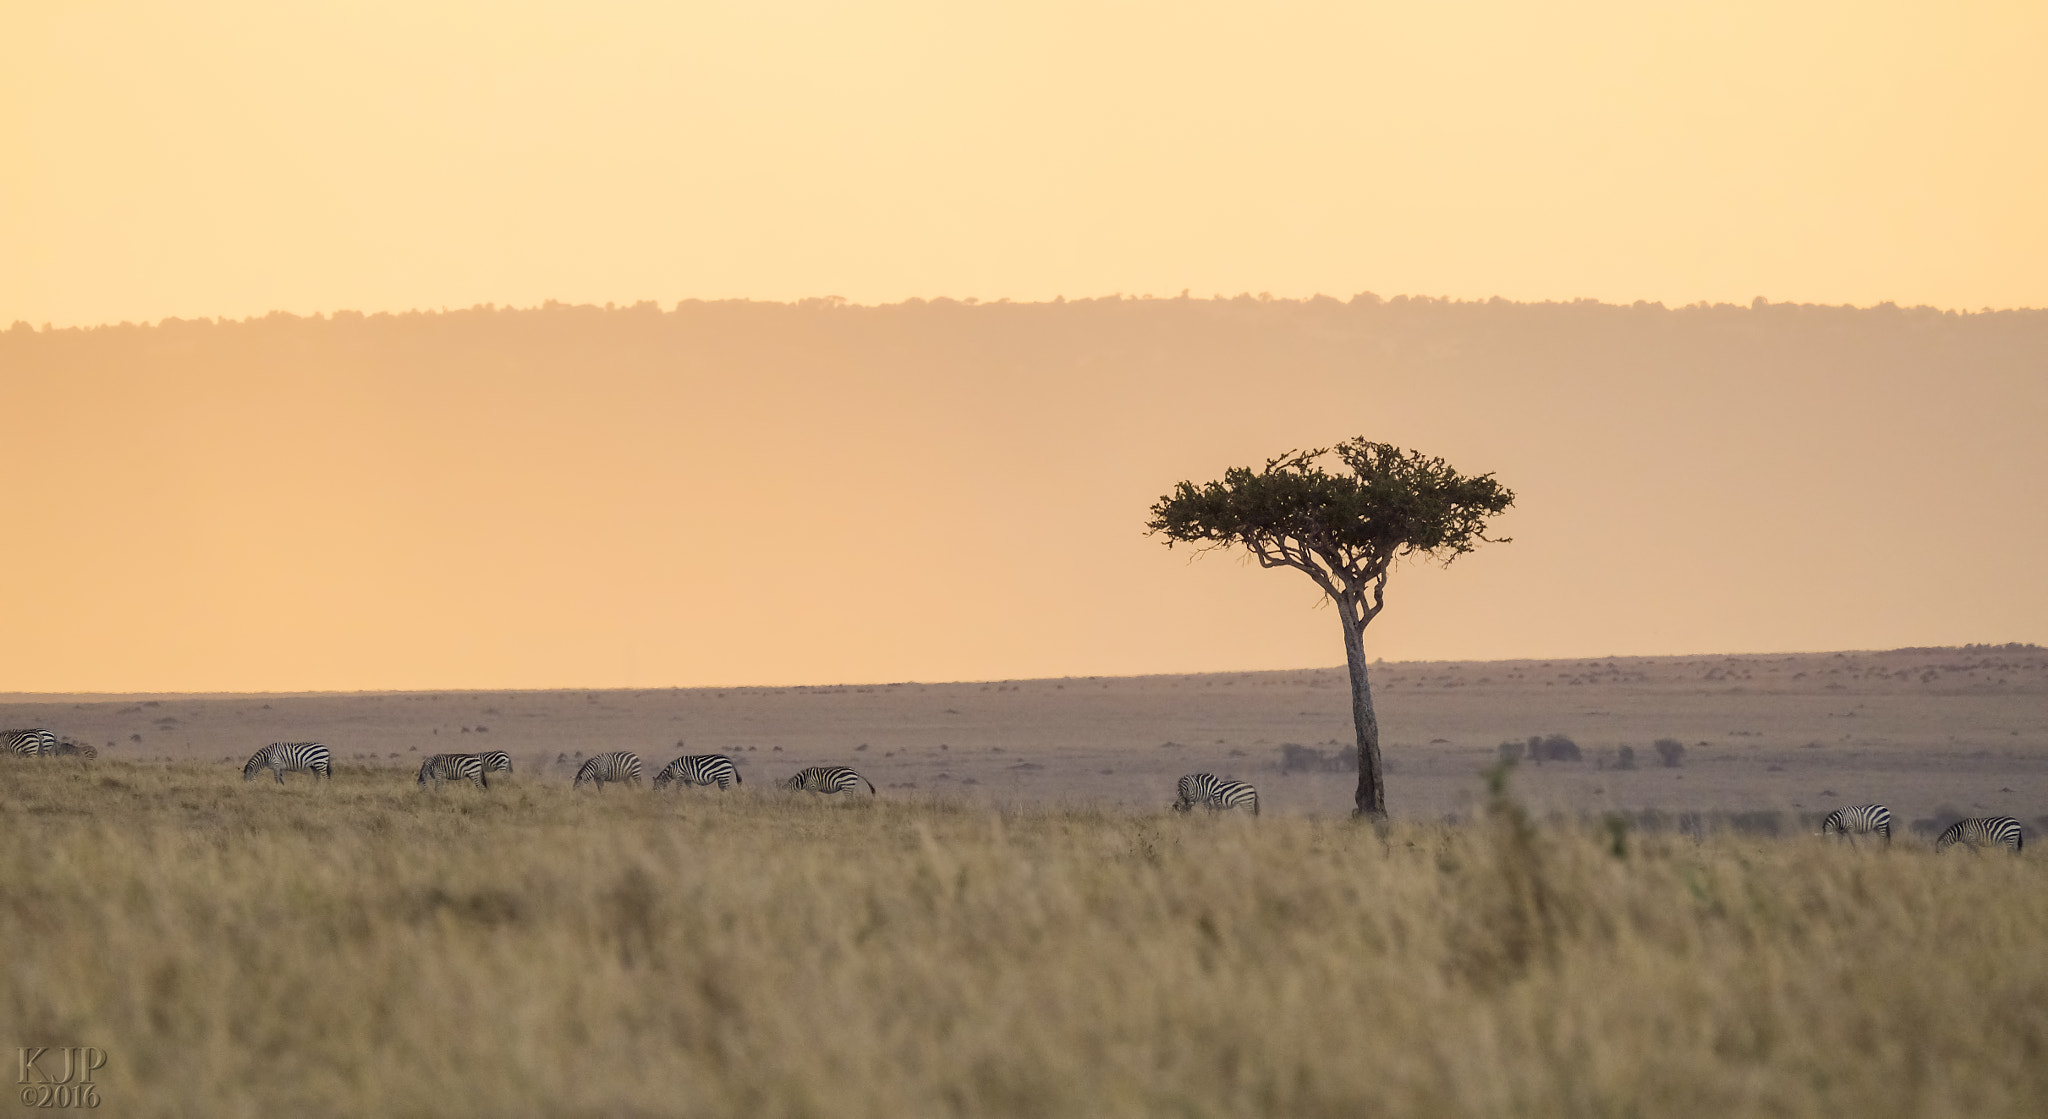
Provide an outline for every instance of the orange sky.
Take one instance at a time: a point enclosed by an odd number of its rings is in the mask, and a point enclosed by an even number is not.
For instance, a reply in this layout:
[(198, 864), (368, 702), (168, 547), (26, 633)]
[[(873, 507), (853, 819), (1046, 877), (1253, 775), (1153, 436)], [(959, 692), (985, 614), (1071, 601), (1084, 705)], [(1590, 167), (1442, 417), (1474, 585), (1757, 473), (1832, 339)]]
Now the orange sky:
[[(1030, 327), (1069, 332), (1057, 347), (1002, 326), (951, 349), (944, 316), (886, 341), (683, 330), (638, 357), (618, 322), (546, 360), (425, 329), (402, 344), (284, 331), (279, 350), (192, 335), (0, 336), (0, 379), (12, 432), (0, 472), (13, 529), (49, 546), (0, 552), (0, 629), (40, 636), (0, 643), (0, 690), (606, 686), (1010, 677), (1338, 664), (1342, 647), (1305, 581), (1215, 558), (1191, 565), (1138, 533), (1147, 505), (1170, 486), (1295, 445), (1367, 434), (1445, 454), (1522, 492), (1508, 547), (1404, 574), (1368, 645), (1387, 658), (1745, 651), (2048, 639), (2038, 415), (2048, 414), (2040, 330), (1998, 327), (1894, 361), (1809, 322), (1766, 353), (1731, 343), (1710, 363), (1634, 319), (1500, 350), (1494, 329), (1362, 319), (1153, 340), (1142, 326), (1086, 326), (1088, 312)], [(2048, 306), (2048, 8), (2035, 4), (806, 3), (26, 3), (0, 25), (0, 326), (463, 307), (838, 295), (866, 305), (942, 295), (1028, 301), (1126, 293), (1426, 293), (1485, 298)], [(1747, 338), (1739, 317), (1699, 338)]]
[(379, 2), (333, 5), (28, 1), (9, 5), (0, 52), (0, 320), (78, 324), (184, 316), (678, 298), (844, 296), (862, 303), (941, 295), (1028, 299), (1130, 292), (1422, 293), (1518, 299), (1783, 300), (1969, 307), (2048, 306), (2048, 8), (2036, 3), (1354, 3), (1056, 2), (579, 3)]

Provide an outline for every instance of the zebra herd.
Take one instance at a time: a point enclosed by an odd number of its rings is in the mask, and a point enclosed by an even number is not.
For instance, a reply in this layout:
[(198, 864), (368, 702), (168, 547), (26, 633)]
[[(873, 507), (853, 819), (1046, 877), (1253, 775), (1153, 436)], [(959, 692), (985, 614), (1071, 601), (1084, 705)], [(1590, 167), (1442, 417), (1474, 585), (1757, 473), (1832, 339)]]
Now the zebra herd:
[[(1203, 772), (1180, 776), (1172, 809), (1183, 814), (1200, 807), (1215, 811), (1247, 809), (1256, 817), (1260, 809), (1259, 795), (1253, 785)], [(330, 748), (315, 742), (279, 742), (257, 749), (242, 769), (245, 782), (267, 769), (281, 786), (286, 772), (304, 772), (316, 779), (332, 779)], [(438, 788), (448, 781), (465, 781), (488, 790), (490, 773), (512, 774), (512, 760), (507, 752), (495, 750), (478, 753), (443, 753), (426, 758), (418, 771), (417, 785)], [(653, 788), (716, 785), (721, 791), (743, 783), (735, 762), (723, 754), (701, 754), (676, 757), (654, 777)], [(1933, 846), (1939, 852), (1961, 843), (1970, 848), (2001, 847), (2015, 854), (2023, 848), (2022, 824), (2011, 816), (1964, 818), (1940, 833)], [(0, 756), (97, 758), (95, 747), (59, 738), (46, 728), (0, 730)], [(1886, 805), (1870, 804), (1834, 809), (1821, 822), (1821, 836), (1838, 835), (1853, 844), (1857, 836), (1875, 836), (1889, 847), (1892, 815)], [(640, 785), (643, 773), (641, 757), (630, 751), (612, 751), (584, 760), (573, 779), (572, 788), (593, 787), (601, 791), (606, 784)], [(780, 789), (832, 795), (866, 786), (871, 796), (878, 795), (872, 782), (845, 765), (807, 767), (779, 784)]]
[(512, 764), (509, 754), (503, 751), (488, 751), (481, 753), (453, 753), (432, 755), (423, 762), (416, 783), (424, 788), (430, 781), (436, 789), (448, 780), (466, 780), (488, 790), (488, 774), (494, 772), (512, 773)]
[(0, 730), (0, 753), (22, 756), (78, 757), (95, 760), (98, 755), (97, 749), (88, 744), (74, 742), (68, 739), (59, 739), (48, 729)]
[[(722, 791), (743, 782), (735, 763), (727, 756), (718, 754), (683, 755), (673, 760), (656, 775), (652, 786), (658, 791), (671, 786), (718, 786)], [(617, 751), (594, 756), (586, 760), (578, 770), (572, 787), (581, 788), (587, 783), (601, 791), (606, 783), (639, 784), (643, 771), (642, 759), (630, 751)], [(832, 794), (853, 790), (866, 783), (872, 797), (877, 793), (872, 783), (852, 769), (844, 766), (808, 767), (780, 784), (782, 790)]]
[[(2012, 816), (1968, 818), (1958, 821), (1940, 833), (1935, 842), (1935, 849), (1940, 852), (1960, 843), (1974, 850), (1986, 847), (2002, 847), (2015, 855), (2022, 850), (2023, 838), (2020, 822)], [(1836, 809), (1822, 820), (1821, 835), (1839, 835), (1853, 844), (1857, 835), (1877, 835), (1888, 848), (1890, 841), (1890, 811), (1886, 805), (1872, 804)]]

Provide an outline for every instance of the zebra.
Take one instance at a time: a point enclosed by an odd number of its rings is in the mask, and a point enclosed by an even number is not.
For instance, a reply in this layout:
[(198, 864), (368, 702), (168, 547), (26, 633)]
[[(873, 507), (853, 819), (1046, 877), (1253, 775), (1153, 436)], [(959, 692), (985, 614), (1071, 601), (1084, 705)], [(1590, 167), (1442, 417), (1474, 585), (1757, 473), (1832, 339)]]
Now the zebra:
[(311, 773), (314, 777), (331, 779), (330, 751), (324, 744), (309, 742), (274, 743), (256, 751), (245, 765), (243, 775), (245, 781), (253, 780), (258, 772), (266, 768), (271, 769), (278, 784), (284, 784), (283, 775), (286, 771), (302, 771)]
[(1876, 804), (1838, 808), (1826, 816), (1821, 825), (1821, 835), (1838, 834), (1848, 839), (1853, 845), (1856, 834), (1874, 834), (1882, 838), (1888, 848), (1890, 841), (1890, 814), (1887, 806)]
[(734, 762), (727, 756), (716, 754), (678, 756), (654, 778), (653, 788), (660, 791), (672, 783), (709, 786), (715, 783), (722, 791), (743, 782)]
[(594, 756), (586, 760), (578, 770), (571, 788), (580, 788), (587, 783), (594, 785), (601, 792), (605, 782), (639, 784), (643, 770), (642, 762), (638, 755), (629, 751), (615, 751)]
[(58, 743), (54, 733), (45, 729), (17, 729), (0, 731), (0, 753), (10, 753), (17, 756), (51, 756), (57, 751)]
[(824, 794), (832, 794), (854, 789), (864, 782), (869, 788), (872, 796), (877, 794), (871, 782), (850, 768), (842, 766), (808, 767), (780, 784), (781, 788), (790, 791), (801, 790)]
[(1178, 796), (1172, 807), (1176, 811), (1185, 813), (1200, 804), (1212, 810), (1234, 809), (1249, 806), (1253, 815), (1259, 815), (1259, 799), (1255, 788), (1250, 784), (1233, 780), (1225, 780), (1208, 773), (1195, 773), (1182, 776), (1178, 782)]
[(1984, 846), (2000, 845), (2016, 855), (2022, 850), (2022, 829), (2019, 821), (2013, 817), (1963, 818), (1940, 834), (1935, 843), (1935, 851), (1943, 851), (1959, 842), (1974, 850)]
[(98, 749), (87, 743), (81, 743), (66, 739), (59, 742), (54, 749), (53, 755), (63, 757), (78, 757), (88, 760), (95, 760), (98, 756)]
[(513, 771), (512, 761), (508, 753), (501, 750), (491, 750), (474, 755), (481, 760), (483, 773), (502, 772), (510, 775)]
[(431, 779), (435, 788), (439, 789), (444, 781), (455, 780), (468, 780), (485, 789), (489, 789), (483, 755), (473, 754), (453, 753), (433, 755), (426, 759), (419, 770), (417, 785), (424, 788)]

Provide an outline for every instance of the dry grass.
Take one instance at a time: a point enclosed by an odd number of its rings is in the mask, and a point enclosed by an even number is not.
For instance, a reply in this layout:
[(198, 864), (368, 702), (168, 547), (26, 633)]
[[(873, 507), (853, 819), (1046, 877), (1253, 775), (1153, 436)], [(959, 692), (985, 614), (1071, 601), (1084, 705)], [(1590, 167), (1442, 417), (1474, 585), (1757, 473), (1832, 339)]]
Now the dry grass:
[(533, 778), (425, 795), (385, 771), (342, 769), (331, 786), (244, 784), (230, 767), (16, 761), (0, 766), (0, 943), (7, 945), (0, 1045), (97, 1045), (113, 1055), (100, 1077), (109, 1114), (312, 1115), (390, 1114), (1583, 1116), (2048, 1113), (2048, 876), (2037, 857), (1855, 851), (1811, 841), (1622, 836), (1594, 827), (1534, 826), (1505, 798), (1479, 824), (1372, 829), (1334, 820), (992, 810), (944, 802), (732, 792), (582, 794)]

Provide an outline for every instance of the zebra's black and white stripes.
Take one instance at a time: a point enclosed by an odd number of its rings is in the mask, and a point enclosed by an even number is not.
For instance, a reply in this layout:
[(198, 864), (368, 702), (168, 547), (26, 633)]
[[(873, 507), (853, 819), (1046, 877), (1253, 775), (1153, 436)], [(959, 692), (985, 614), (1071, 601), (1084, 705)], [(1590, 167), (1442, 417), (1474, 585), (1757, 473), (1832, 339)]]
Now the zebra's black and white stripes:
[(1961, 819), (1941, 833), (1935, 843), (1935, 851), (1943, 851), (1959, 842), (1973, 849), (1989, 846), (2002, 846), (2015, 855), (2021, 851), (2023, 839), (2020, 822), (2012, 816)]
[(594, 756), (586, 760), (579, 769), (571, 788), (580, 788), (587, 783), (594, 785), (601, 792), (605, 783), (628, 783), (637, 785), (641, 781), (643, 770), (642, 762), (638, 755), (629, 751), (615, 751)]
[(59, 741), (52, 732), (46, 729), (15, 729), (0, 731), (0, 752), (9, 753), (19, 756), (50, 756), (56, 753)]
[(1197, 806), (1204, 806), (1212, 810), (1223, 810), (1249, 807), (1253, 815), (1259, 815), (1259, 797), (1254, 787), (1246, 782), (1222, 779), (1208, 773), (1195, 773), (1182, 776), (1178, 782), (1178, 796), (1172, 807), (1178, 812), (1187, 812)]
[(244, 781), (253, 780), (262, 769), (269, 768), (280, 785), (284, 783), (284, 773), (288, 771), (307, 772), (318, 778), (331, 778), (330, 751), (324, 744), (309, 742), (274, 743), (256, 751), (245, 765), (243, 773)]
[(742, 782), (735, 763), (727, 756), (716, 754), (679, 756), (658, 773), (653, 782), (654, 789), (662, 790), (672, 783), (707, 786), (715, 784), (722, 790)]
[(483, 773), (487, 775), (491, 773), (500, 772), (510, 775), (513, 770), (511, 758), (507, 752), (500, 750), (493, 750), (479, 753), (474, 755), (481, 760)]
[(1890, 845), (1890, 813), (1887, 806), (1878, 804), (1840, 808), (1828, 814), (1822, 821), (1821, 835), (1837, 834), (1846, 837), (1853, 843), (1857, 834), (1874, 834), (1882, 838), (1886, 846)]
[(792, 791), (801, 790), (824, 794), (832, 794), (855, 789), (861, 784), (867, 784), (872, 797), (876, 792), (871, 782), (850, 768), (842, 766), (821, 766), (805, 768), (781, 784), (782, 789)]
[(434, 755), (423, 761), (416, 783), (423, 788), (431, 781), (437, 790), (445, 781), (456, 780), (468, 780), (485, 789), (489, 788), (483, 756), (478, 754), (455, 753)]
[(77, 757), (89, 760), (98, 759), (98, 749), (89, 744), (65, 739), (58, 742), (53, 752), (53, 756), (66, 757)]

